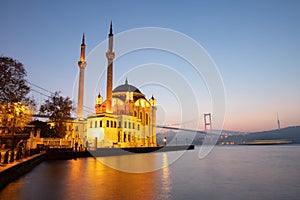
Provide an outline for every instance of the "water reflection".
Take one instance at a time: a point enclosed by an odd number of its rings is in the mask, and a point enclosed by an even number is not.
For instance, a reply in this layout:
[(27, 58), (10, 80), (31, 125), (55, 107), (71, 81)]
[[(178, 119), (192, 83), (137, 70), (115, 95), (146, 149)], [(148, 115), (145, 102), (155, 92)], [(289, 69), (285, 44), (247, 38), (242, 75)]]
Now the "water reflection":
[(161, 162), (157, 161), (156, 156), (155, 154), (151, 153), (149, 154), (136, 154), (119, 156), (101, 157), (97, 157), (97, 160), (102, 163), (114, 169), (125, 172), (134, 173), (144, 173), (151, 172), (153, 171), (161, 168)]
[(182, 156), (186, 151), (174, 151), (176, 152), (160, 153), (138, 154), (132, 154), (120, 156), (98, 157), (96, 159), (103, 164), (117, 170), (125, 172), (134, 173), (143, 173), (154, 172), (160, 170), (166, 166), (168, 166), (172, 164)]
[(135, 166), (137, 170), (146, 167), (143, 165), (148, 165), (152, 168), (155, 163), (164, 163), (165, 166), (162, 171), (163, 177), (157, 172), (133, 173), (125, 172), (113, 169), (100, 162), (96, 158), (91, 158), (62, 161), (48, 161), (41, 164), (28, 174), (4, 188), (0, 193), (0, 199), (134, 199), (158, 199), (158, 197), (167, 197), (171, 190), (167, 160), (167, 156), (165, 154), (162, 161), (158, 162), (156, 156), (148, 156), (144, 157), (137, 156), (128, 160), (128, 156), (110, 157), (103, 160), (121, 164), (123, 168), (127, 165), (123, 164), (127, 159), (128, 166)]
[(160, 195), (162, 199), (168, 199), (170, 196), (172, 188), (171, 184), (170, 173), (169, 168), (168, 157), (167, 153), (163, 153), (162, 156), (162, 177), (161, 175), (162, 182), (161, 180), (163, 190), (164, 190), (162, 194)]
[(162, 169), (151, 172), (130, 173), (113, 169), (93, 158), (87, 158), (74, 160), (54, 161), (43, 162), (27, 174), (0, 191), (0, 199), (83, 199), (170, 199), (227, 199), (236, 200), (243, 199), (247, 200), (258, 199), (299, 199), (300, 177), (300, 146), (273, 146), (263, 147), (233, 146), (231, 147), (216, 147), (209, 156), (202, 160), (198, 160), (198, 151), (189, 151), (182, 157), (175, 162), (171, 162), (179, 155), (175, 152), (156, 153), (151, 156), (137, 156), (108, 159), (117, 163), (127, 162), (128, 166), (133, 165), (138, 165), (137, 169), (141, 169), (146, 164), (151, 164)]

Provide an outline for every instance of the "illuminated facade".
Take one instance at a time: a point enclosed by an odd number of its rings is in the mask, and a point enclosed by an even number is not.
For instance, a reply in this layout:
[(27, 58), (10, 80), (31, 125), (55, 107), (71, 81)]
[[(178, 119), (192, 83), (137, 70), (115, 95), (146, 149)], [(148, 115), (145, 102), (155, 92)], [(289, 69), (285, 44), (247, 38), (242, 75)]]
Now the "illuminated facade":
[[(79, 122), (75, 120), (69, 119), (70, 120), (65, 120), (62, 122), (61, 122), (65, 129), (65, 134), (64, 138), (67, 139), (72, 139), (79, 140), (80, 136), (82, 136), (83, 135), (78, 134), (82, 132), (82, 131), (78, 129), (83, 128), (84, 128), (86, 124), (85, 122), (80, 123), (80, 120)], [(49, 128), (54, 129), (55, 126), (57, 122), (48, 120), (47, 124), (51, 127)]]
[(30, 121), (32, 116), (33, 110), (32, 110), (24, 104), (20, 102), (14, 102), (16, 103), (6, 104), (0, 104), (0, 147), (2, 148), (13, 147), (21, 140), (25, 140), (29, 137), (31, 129), (31, 127), (27, 125)]
[(113, 90), (113, 60), (115, 56), (113, 49), (113, 40), (112, 25), (111, 23), (110, 28), (108, 48), (106, 55), (108, 61), (107, 72), (106, 98), (105, 102), (100, 94), (96, 97), (95, 114), (89, 115), (87, 118), (86, 126), (87, 132), (86, 138), (91, 147), (97, 148), (102, 147), (145, 147), (156, 146), (156, 99), (152, 96), (148, 101), (142, 92), (134, 86), (129, 84), (128, 83), (127, 78), (124, 84), (117, 87)]
[(22, 132), (22, 131), (30, 121), (33, 111), (22, 103), (20, 102), (16, 102), (18, 103), (8, 104), (0, 104), (0, 135), (3, 134), (10, 134)]

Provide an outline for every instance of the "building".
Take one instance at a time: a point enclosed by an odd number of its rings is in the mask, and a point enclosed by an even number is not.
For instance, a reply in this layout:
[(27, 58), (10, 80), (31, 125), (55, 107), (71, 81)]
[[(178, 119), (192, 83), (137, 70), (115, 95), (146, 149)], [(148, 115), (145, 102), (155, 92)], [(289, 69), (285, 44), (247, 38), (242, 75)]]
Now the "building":
[(87, 119), (87, 137), (88, 141), (95, 141), (91, 143), (98, 146), (96, 147), (143, 147), (156, 146), (156, 100), (152, 96), (148, 101), (146, 98), (136, 87), (129, 84), (126, 79), (125, 84), (116, 87), (112, 92), (112, 113), (104, 112), (102, 106), (106, 102), (102, 102), (102, 98), (100, 94), (98, 95), (95, 106), (96, 114), (89, 115)]
[(29, 123), (32, 116), (33, 111), (28, 107), (22, 103), (20, 102), (14, 102), (16, 103), (6, 104), (0, 104), (0, 149), (2, 148), (11, 147), (15, 147), (19, 140), (25, 140), (29, 137), (31, 129), (31, 127), (27, 125)]
[[(109, 40), (108, 45), (108, 49), (106, 55), (108, 61), (107, 68), (106, 98), (103, 102), (103, 98), (100, 94), (96, 97), (95, 114), (88, 115), (86, 121), (86, 142), (89, 143), (89, 147), (95, 148), (106, 147), (117, 147), (121, 148), (132, 147), (149, 147), (156, 146), (156, 100), (153, 96), (148, 100), (144, 94), (139, 89), (134, 86), (129, 84), (127, 78), (124, 84), (113, 89), (113, 61), (115, 57), (113, 49), (113, 37), (112, 24), (110, 24), (110, 31), (108, 35)], [(86, 66), (84, 55), (85, 48), (84, 39), (81, 48), (81, 56), (79, 65), (81, 74)], [(80, 75), (79, 87), (79, 91), (83, 91), (84, 77)], [(78, 122), (82, 117), (82, 103), (78, 109)], [(79, 92), (79, 102), (84, 102), (83, 101), (83, 92)]]

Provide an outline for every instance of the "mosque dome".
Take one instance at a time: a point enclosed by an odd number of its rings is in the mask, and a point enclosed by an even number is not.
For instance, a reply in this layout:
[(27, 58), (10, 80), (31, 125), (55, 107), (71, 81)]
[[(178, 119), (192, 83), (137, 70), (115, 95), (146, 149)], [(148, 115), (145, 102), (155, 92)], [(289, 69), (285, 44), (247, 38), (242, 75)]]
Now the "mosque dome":
[(142, 94), (140, 90), (134, 86), (129, 84), (128, 85), (128, 81), (126, 77), (125, 83), (126, 84), (120, 85), (113, 90), (113, 93), (120, 92), (129, 92), (127, 91), (131, 92), (134, 92)]
[(126, 92), (133, 92), (133, 100), (135, 101), (140, 98), (145, 98), (145, 96), (139, 89), (132, 85), (128, 84), (127, 78), (126, 77), (125, 84), (120, 85), (116, 87), (113, 91), (113, 97), (116, 97), (124, 101), (126, 97)]
[(141, 93), (141, 91), (137, 88), (134, 86), (127, 83), (126, 83), (122, 85), (120, 85), (113, 90), (114, 94), (116, 92), (128, 92), (126, 91)]

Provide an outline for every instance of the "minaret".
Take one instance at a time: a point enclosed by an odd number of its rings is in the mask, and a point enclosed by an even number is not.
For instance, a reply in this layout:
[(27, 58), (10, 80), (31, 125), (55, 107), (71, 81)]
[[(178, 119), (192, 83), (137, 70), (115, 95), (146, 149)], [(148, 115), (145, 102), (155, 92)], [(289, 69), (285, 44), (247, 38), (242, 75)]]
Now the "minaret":
[(108, 45), (108, 49), (106, 53), (107, 61), (108, 59), (107, 74), (107, 80), (106, 97), (106, 112), (108, 113), (112, 113), (112, 91), (113, 73), (113, 60), (115, 57), (115, 55), (113, 51), (113, 38), (112, 27), (112, 23), (111, 21), (110, 27), (110, 31), (108, 37), (109, 38)]
[(77, 114), (77, 119), (82, 120), (83, 118), (83, 108), (84, 90), (84, 72), (86, 67), (85, 54), (85, 47), (86, 49), (85, 40), (84, 32), (83, 34), (81, 48), (80, 60), (78, 61), (78, 65), (80, 69), (79, 79), (78, 96)]

